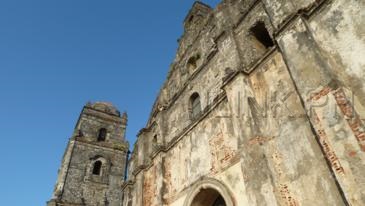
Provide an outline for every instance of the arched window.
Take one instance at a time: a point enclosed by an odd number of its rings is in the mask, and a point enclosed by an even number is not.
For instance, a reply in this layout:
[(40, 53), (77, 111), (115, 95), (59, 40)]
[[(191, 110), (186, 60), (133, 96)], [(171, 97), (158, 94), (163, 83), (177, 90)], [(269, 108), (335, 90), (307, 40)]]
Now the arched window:
[(265, 23), (261, 21), (259, 21), (250, 29), (251, 33), (259, 43), (264, 49), (267, 49), (275, 45), (268, 31), (265, 26)]
[(156, 145), (158, 141), (158, 135), (154, 135), (153, 140), (153, 144)]
[(201, 112), (201, 108), (200, 97), (198, 93), (193, 93), (191, 97), (190, 96), (191, 112), (191, 118), (194, 119), (195, 119), (199, 116)]
[(92, 174), (95, 175), (101, 175), (102, 163), (102, 162), (98, 160), (98, 161), (95, 162), (93, 167)]
[(187, 63), (187, 67), (189, 72), (192, 73), (197, 69), (200, 59), (200, 54), (197, 54), (193, 56), (188, 59)]
[(101, 142), (99, 141), (105, 141), (107, 133), (107, 130), (105, 128), (101, 128), (99, 131), (97, 141)]

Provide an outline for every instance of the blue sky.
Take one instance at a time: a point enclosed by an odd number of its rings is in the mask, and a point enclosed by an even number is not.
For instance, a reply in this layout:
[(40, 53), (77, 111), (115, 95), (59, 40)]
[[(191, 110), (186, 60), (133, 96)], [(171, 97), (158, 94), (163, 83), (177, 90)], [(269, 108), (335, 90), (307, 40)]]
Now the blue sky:
[[(128, 140), (133, 144), (137, 133), (146, 123), (151, 107), (177, 50), (177, 39), (181, 36), (183, 29), (183, 20), (194, 1), (190, 0), (149, 1), (92, 0), (0, 0), (0, 122), (1, 140), (0, 197), (2, 206), (42, 206), (51, 197), (62, 155), (82, 107), (87, 101), (110, 101), (122, 111), (126, 110), (129, 115), (129, 125), (127, 129)], [(205, 2), (214, 7), (220, 0), (206, 0)]]

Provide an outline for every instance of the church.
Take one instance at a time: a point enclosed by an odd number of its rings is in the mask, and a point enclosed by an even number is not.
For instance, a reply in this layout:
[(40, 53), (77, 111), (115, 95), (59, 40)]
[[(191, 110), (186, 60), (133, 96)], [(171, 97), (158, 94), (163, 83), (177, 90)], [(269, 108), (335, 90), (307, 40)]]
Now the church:
[(84, 106), (65, 151), (52, 198), (47, 202), (47, 206), (316, 206), (361, 206), (365, 204), (365, 2), (360, 0), (223, 0), (215, 9), (199, 1), (195, 2), (183, 22), (184, 32), (180, 39), (176, 56), (152, 108), (148, 122), (140, 131), (136, 142), (131, 148), (125, 138), (128, 117), (126, 113), (122, 113), (110, 103), (102, 102), (88, 103)]

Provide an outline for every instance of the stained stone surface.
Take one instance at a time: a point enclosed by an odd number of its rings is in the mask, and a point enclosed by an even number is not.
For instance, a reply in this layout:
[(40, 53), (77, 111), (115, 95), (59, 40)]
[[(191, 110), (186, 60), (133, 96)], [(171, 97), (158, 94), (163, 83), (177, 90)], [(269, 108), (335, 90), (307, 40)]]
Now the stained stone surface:
[[(127, 181), (122, 181), (128, 146), (124, 139), (126, 117), (120, 117), (116, 109), (107, 104), (86, 106), (66, 151), (54, 197), (49, 206), (60, 200), (81, 206), (83, 197), (86, 205), (161, 206), (214, 206), (218, 205), (237, 206), (254, 205), (281, 206), (344, 205), (361, 206), (365, 204), (365, 2), (356, 0), (224, 0), (214, 9), (200, 2), (195, 3), (183, 23), (185, 31), (179, 40), (179, 47), (166, 79), (156, 100), (145, 128), (141, 129), (128, 162)], [(87, 175), (88, 160), (95, 155), (102, 155), (112, 163), (108, 175), (96, 179)], [(94, 143), (97, 129), (101, 126), (116, 132), (109, 135), (105, 144)], [(84, 137), (78, 137), (80, 128)]]
[[(98, 102), (93, 104), (89, 103), (83, 108), (73, 134), (66, 149), (66, 150), (59, 173), (52, 200), (48, 202), (48, 206), (56, 206), (60, 205), (64, 206), (85, 205), (95, 206), (102, 205), (119, 206), (122, 199), (122, 195), (121, 186), (124, 181), (126, 160), (129, 146), (125, 139), (125, 133), (127, 121), (127, 117), (125, 113), (121, 116), (120, 112), (110, 103)], [(97, 170), (94, 163), (98, 161), (102, 162), (98, 174), (94, 174)], [(106, 129), (106, 134), (100, 133), (100, 129)], [(103, 134), (104, 138), (99, 138)]]

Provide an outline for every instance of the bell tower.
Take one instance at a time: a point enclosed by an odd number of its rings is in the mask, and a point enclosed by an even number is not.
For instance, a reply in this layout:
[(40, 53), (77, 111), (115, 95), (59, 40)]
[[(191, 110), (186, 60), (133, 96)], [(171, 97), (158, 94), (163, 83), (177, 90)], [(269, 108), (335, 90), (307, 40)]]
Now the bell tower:
[(47, 203), (47, 206), (80, 206), (84, 205), (101, 206), (119, 206), (121, 201), (122, 196), (121, 185), (124, 180), (128, 149), (129, 147), (128, 143), (125, 139), (125, 135), (127, 123), (127, 113), (121, 114), (112, 104), (103, 102), (97, 102), (95, 103), (89, 103), (84, 106), (77, 123), (72, 136), (69, 141), (58, 174), (57, 182), (54, 190), (52, 199)]

